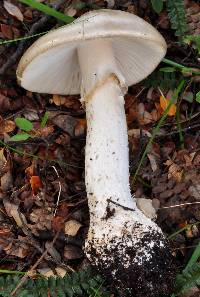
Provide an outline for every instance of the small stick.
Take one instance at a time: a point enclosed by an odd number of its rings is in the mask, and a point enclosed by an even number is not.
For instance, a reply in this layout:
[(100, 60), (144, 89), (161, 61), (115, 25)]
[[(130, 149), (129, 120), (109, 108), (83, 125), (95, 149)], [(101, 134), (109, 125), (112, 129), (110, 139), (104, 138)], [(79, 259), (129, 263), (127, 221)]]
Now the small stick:
[[(59, 191), (57, 200), (56, 205), (54, 212), (54, 216), (55, 216), (57, 211), (60, 200), (60, 196), (61, 194), (62, 188), (60, 180), (58, 181), (59, 187)], [(51, 166), (54, 170), (55, 171), (58, 178), (59, 179), (60, 178), (57, 170), (55, 166)]]
[(199, 202), (191, 202), (179, 204), (176, 205), (166, 206), (159, 208), (158, 207), (159, 210), (164, 209), (174, 208), (179, 207), (188, 206), (189, 205), (200, 204), (200, 200)]

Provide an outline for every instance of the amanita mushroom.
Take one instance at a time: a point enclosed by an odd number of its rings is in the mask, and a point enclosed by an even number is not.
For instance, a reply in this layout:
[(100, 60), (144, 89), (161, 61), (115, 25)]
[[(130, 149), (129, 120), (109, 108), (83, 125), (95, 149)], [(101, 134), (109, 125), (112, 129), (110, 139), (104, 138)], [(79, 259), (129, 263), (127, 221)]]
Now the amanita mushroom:
[(167, 296), (172, 280), (171, 256), (168, 244), (160, 228), (137, 208), (135, 201), (130, 192), (127, 126), (124, 108), (124, 95), (127, 91), (127, 87), (141, 81), (153, 71), (166, 53), (166, 44), (162, 36), (151, 25), (135, 15), (120, 11), (108, 10), (91, 11), (84, 15), (71, 24), (60, 28), (40, 38), (29, 48), (20, 61), (17, 71), (17, 78), (22, 87), (30, 91), (55, 94), (81, 94), (86, 110), (87, 122), (87, 135), (85, 157), (85, 178), (90, 214), (90, 225), (87, 239), (85, 245), (85, 252), (88, 258), (109, 281), (122, 292), (120, 296), (137, 296), (146, 297)]

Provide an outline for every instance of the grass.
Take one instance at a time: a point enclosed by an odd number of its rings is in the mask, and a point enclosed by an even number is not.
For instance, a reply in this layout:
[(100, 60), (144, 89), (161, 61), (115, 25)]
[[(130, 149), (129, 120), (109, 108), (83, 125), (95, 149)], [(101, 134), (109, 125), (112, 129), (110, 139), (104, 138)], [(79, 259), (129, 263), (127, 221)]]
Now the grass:
[(182, 73), (191, 73), (193, 75), (200, 75), (200, 71), (197, 69), (196, 69), (189, 67), (185, 67), (185, 66), (175, 62), (169, 59), (165, 58), (163, 58), (162, 62), (164, 62), (164, 63), (174, 67), (182, 71)]
[[(20, 150), (17, 149), (12, 146), (7, 144), (0, 140), (0, 145), (18, 154), (19, 155), (33, 158), (34, 159), (44, 160), (44, 159), (34, 154), (28, 153), (24, 151)], [(46, 161), (50, 161), (50, 162), (59, 164), (61, 166), (68, 167), (81, 168), (83, 167), (79, 166), (73, 164), (67, 163), (63, 161), (55, 160), (51, 160), (45, 159)]]
[(44, 4), (34, 0), (19, 0), (20, 2), (38, 10), (46, 14), (58, 19), (60, 21), (61, 21), (65, 23), (70, 23), (75, 20), (74, 19), (73, 17), (65, 15), (66, 14), (61, 13), (54, 9)]
[[(47, 33), (51, 31), (44, 31), (46, 32), (43, 32), (35, 34), (29, 36), (25, 36), (23, 37), (10, 40), (4, 40), (2, 41), (1, 39), (0, 44), (1, 45), (12, 43), (19, 42), (25, 40), (31, 39), (35, 37), (38, 37)], [(50, 30), (52, 31), (54, 30)]]
[(200, 256), (200, 241), (197, 246), (193, 252), (193, 253), (184, 270), (186, 271), (190, 271), (189, 270), (195, 263), (197, 263), (198, 260)]

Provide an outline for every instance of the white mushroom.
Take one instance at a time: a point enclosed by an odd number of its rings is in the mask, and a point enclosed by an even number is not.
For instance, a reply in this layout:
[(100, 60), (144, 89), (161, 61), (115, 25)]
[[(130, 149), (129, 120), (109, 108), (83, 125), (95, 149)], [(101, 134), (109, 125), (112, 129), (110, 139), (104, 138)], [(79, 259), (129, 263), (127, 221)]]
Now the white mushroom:
[(171, 269), (171, 256), (167, 242), (160, 228), (137, 208), (136, 203), (130, 192), (127, 126), (124, 108), (124, 96), (128, 87), (142, 80), (152, 72), (166, 53), (166, 43), (160, 34), (149, 24), (135, 15), (120, 11), (104, 10), (90, 12), (84, 15), (71, 24), (60, 28), (40, 38), (29, 48), (20, 61), (17, 71), (17, 76), (21, 86), (31, 91), (55, 94), (81, 94), (86, 109), (87, 123), (87, 133), (85, 163), (85, 178), (90, 214), (90, 225), (87, 239), (85, 245), (85, 252), (88, 258), (112, 283), (116, 287), (121, 291), (121, 296), (167, 296), (171, 283), (172, 276)]

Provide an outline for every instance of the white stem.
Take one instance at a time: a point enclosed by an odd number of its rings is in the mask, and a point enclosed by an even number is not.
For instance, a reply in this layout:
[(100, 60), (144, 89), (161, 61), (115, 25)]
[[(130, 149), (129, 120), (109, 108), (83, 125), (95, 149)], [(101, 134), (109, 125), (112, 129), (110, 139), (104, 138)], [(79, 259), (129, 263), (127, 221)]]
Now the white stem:
[[(119, 72), (111, 45), (109, 41), (98, 40), (86, 42), (78, 49), (78, 54), (82, 75), (82, 95), (85, 102), (87, 119), (87, 135), (85, 161), (85, 177), (89, 208), (90, 212), (90, 226), (85, 246), (86, 253), (89, 259), (107, 276), (112, 278), (114, 283), (123, 290), (126, 286), (132, 290), (134, 286), (138, 286), (138, 290), (141, 290), (141, 284), (147, 276), (145, 271), (157, 271), (156, 278), (162, 282), (166, 276), (170, 257), (166, 252), (166, 242), (162, 233), (159, 227), (138, 210), (135, 201), (131, 196), (129, 184), (129, 169), (128, 146), (127, 128), (126, 119), (124, 108), (124, 100), (122, 91), (124, 87), (124, 82), (123, 75)], [(151, 291), (153, 287), (153, 279), (150, 278), (146, 285)], [(164, 257), (165, 258), (162, 263), (155, 267), (157, 261)], [(163, 268), (161, 272), (159, 265)]]
[(93, 213), (95, 207), (95, 216), (100, 219), (106, 216), (106, 209), (108, 205), (108, 200), (110, 200), (128, 208), (135, 208), (135, 203), (130, 193), (129, 182), (129, 173), (128, 144), (126, 119), (124, 109), (124, 99), (119, 86), (116, 81), (112, 79), (104, 84), (101, 88), (97, 89), (95, 93), (86, 104), (87, 126), (87, 136), (85, 162), (85, 177), (90, 209)]

